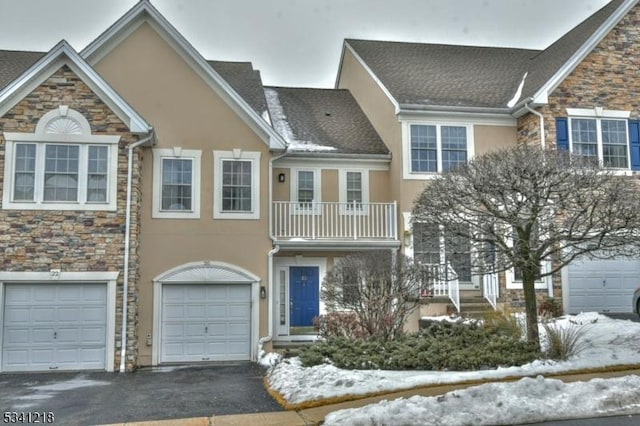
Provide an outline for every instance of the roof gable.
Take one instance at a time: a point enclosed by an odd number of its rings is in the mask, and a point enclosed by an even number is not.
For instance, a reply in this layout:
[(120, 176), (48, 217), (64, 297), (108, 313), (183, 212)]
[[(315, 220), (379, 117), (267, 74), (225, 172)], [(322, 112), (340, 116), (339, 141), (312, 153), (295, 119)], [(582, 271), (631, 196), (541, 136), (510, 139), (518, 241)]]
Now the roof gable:
[(16, 77), (0, 91), (0, 116), (2, 116), (30, 92), (41, 84), (63, 66), (67, 65), (84, 83), (88, 85), (91, 89), (129, 128), (132, 133), (147, 133), (151, 132), (151, 126), (74, 50), (66, 41), (62, 40), (47, 53)]
[(613, 0), (571, 30), (539, 54), (533, 57), (529, 65), (527, 78), (524, 83), (519, 105), (531, 100), (537, 104), (546, 103), (548, 95), (573, 71), (614, 28), (639, 0)]
[(83, 50), (80, 54), (92, 65), (98, 62), (112, 49), (145, 22), (149, 24), (185, 61), (207, 84), (218, 95), (257, 133), (264, 139), (271, 149), (284, 149), (286, 144), (279, 134), (259, 114), (200, 54), (164, 17), (148, 0), (141, 0), (118, 20)]

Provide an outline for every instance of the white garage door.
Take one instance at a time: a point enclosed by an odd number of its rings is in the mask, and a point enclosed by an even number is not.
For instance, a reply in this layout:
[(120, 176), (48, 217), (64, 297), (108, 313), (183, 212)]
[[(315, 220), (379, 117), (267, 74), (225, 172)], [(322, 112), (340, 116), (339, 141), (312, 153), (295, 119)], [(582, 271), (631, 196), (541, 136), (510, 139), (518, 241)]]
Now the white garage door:
[(635, 289), (640, 286), (640, 261), (636, 259), (616, 259), (614, 260), (587, 260), (571, 264), (568, 269), (569, 286), (568, 311), (574, 313), (589, 311), (619, 313), (632, 313), (632, 296)]
[(101, 284), (6, 284), (4, 292), (4, 304), (2, 344), (2, 371), (30, 371), (84, 369), (105, 369), (107, 311), (106, 313), (107, 285)]
[(250, 360), (251, 285), (210, 285), (198, 284), (182, 285), (163, 285), (162, 295), (161, 362), (181, 362), (235, 360)]

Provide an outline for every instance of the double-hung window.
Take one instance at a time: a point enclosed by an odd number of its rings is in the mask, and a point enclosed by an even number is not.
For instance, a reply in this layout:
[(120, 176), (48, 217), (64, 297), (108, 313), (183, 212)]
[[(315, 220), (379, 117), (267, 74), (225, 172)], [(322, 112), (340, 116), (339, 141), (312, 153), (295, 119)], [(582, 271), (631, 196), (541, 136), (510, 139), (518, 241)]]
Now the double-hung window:
[(592, 118), (570, 118), (571, 133), (571, 149), (574, 154), (591, 158), (602, 163), (604, 168), (629, 169), (629, 149), (627, 125), (627, 121), (618, 119)]
[(599, 107), (589, 109), (567, 108), (568, 117), (556, 117), (556, 140), (558, 149), (569, 151), (573, 154), (589, 159), (605, 168), (624, 171), (633, 170), (640, 170), (640, 121), (631, 118), (631, 111), (606, 110)]
[(171, 149), (153, 149), (154, 164), (153, 169), (153, 205), (152, 218), (169, 218), (176, 219), (180, 218), (191, 219), (196, 219), (200, 217), (200, 172), (201, 150), (187, 150), (176, 147)]
[(409, 148), (406, 153), (407, 160), (404, 167), (409, 173), (405, 173), (405, 177), (409, 178), (424, 174), (433, 174), (450, 170), (458, 165), (466, 163), (471, 156), (471, 134), (469, 126), (463, 125), (417, 124), (408, 124), (408, 144)]
[(292, 213), (315, 213), (320, 214), (322, 210), (321, 203), (321, 173), (320, 169), (308, 168), (294, 168), (291, 172), (292, 178), (291, 191), (290, 195), (292, 202)]
[(367, 214), (369, 209), (368, 205), (369, 201), (369, 171), (365, 169), (341, 169), (339, 173), (339, 199), (343, 207), (341, 210), (344, 214), (353, 212), (359, 214)]
[(253, 211), (252, 198), (252, 161), (240, 160), (222, 159), (222, 212), (238, 212), (249, 213)]
[(219, 219), (260, 219), (260, 190), (259, 186), (260, 172), (260, 152), (250, 152), (237, 149), (232, 151), (214, 151), (214, 200), (213, 217)]
[(103, 210), (114, 211), (116, 207), (117, 163), (119, 135), (93, 135), (86, 119), (78, 112), (63, 106), (44, 115), (39, 122), (34, 133), (4, 133), (6, 143), (4, 176), (3, 209), (44, 210)]
[[(453, 227), (465, 225), (452, 225), (446, 228), (436, 224), (424, 223), (413, 223), (413, 242), (414, 258), (422, 264), (431, 265), (437, 273), (437, 279), (452, 279), (449, 273), (454, 272), (460, 283), (471, 284), (472, 280), (471, 271), (471, 245), (469, 239), (460, 236)], [(460, 233), (465, 234), (469, 229), (462, 229)]]

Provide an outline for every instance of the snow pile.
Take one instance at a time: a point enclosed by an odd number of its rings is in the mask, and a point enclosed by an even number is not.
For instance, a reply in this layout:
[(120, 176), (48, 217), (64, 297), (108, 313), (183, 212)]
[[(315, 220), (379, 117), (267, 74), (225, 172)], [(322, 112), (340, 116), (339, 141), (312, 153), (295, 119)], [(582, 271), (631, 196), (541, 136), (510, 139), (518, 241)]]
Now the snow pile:
[(273, 128), (284, 138), (288, 146), (288, 151), (305, 151), (309, 152), (322, 151), (333, 151), (337, 148), (317, 144), (311, 141), (298, 140), (295, 135), (289, 123), (288, 119), (280, 102), (278, 93), (275, 89), (265, 88), (264, 90), (267, 103), (272, 121)]
[(538, 378), (525, 378), (513, 383), (491, 383), (452, 392), (436, 397), (427, 397), (415, 396), (408, 399), (399, 398), (393, 401), (383, 401), (360, 408), (343, 410), (328, 414), (323, 425), (370, 425), (374, 424), (395, 425), (415, 424), (436, 425), (506, 425), (547, 421), (553, 419), (583, 418), (593, 416), (635, 414), (640, 413), (640, 376), (629, 376), (612, 379), (596, 379), (586, 382), (564, 383), (561, 380)]
[[(408, 389), (420, 386), (456, 383), (471, 381), (502, 379), (508, 377), (519, 377), (566, 372), (572, 370), (595, 368), (617, 365), (640, 363), (640, 323), (612, 319), (596, 313), (585, 313), (575, 316), (568, 316), (556, 321), (556, 326), (583, 326), (584, 350), (568, 360), (560, 362), (545, 360), (540, 360), (518, 367), (499, 368), (494, 370), (466, 371), (395, 371), (373, 370), (343, 370), (330, 365), (320, 365), (307, 368), (303, 367), (297, 358), (287, 359), (273, 367), (267, 375), (271, 388), (277, 391), (291, 404), (300, 404), (308, 401), (355, 395), (363, 395)], [(540, 328), (543, 342), (545, 329)]]

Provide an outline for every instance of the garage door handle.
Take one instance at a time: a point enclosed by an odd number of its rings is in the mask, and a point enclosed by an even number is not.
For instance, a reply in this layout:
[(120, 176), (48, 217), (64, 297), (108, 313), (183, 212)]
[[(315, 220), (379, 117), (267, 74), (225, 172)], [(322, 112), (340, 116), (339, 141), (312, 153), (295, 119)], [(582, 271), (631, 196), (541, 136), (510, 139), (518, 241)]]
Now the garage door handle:
[(57, 339), (57, 332), (54, 331), (53, 338), (56, 339)]
[(205, 326), (205, 333), (208, 333), (208, 326)]

